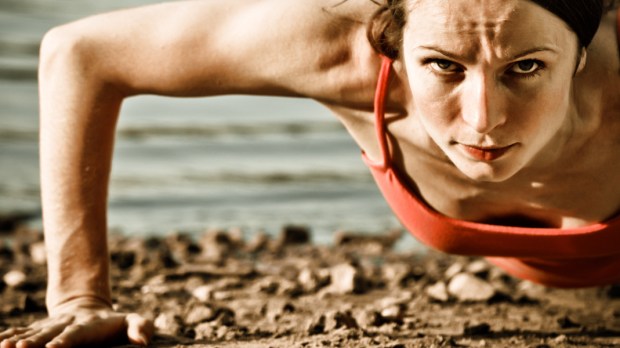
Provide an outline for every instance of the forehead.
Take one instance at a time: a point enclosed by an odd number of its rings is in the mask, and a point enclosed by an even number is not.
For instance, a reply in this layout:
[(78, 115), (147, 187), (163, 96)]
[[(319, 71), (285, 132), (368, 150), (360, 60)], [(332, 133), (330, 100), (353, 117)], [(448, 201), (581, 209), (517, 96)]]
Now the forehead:
[(473, 39), (490, 43), (498, 47), (510, 45), (524, 45), (528, 43), (544, 43), (557, 46), (567, 44), (566, 40), (575, 38), (567, 24), (558, 17), (531, 1), (525, 0), (409, 0), (408, 5), (409, 12), (403, 40), (412, 40), (421, 44), (426, 41), (430, 41), (434, 44), (440, 43), (463, 42)]

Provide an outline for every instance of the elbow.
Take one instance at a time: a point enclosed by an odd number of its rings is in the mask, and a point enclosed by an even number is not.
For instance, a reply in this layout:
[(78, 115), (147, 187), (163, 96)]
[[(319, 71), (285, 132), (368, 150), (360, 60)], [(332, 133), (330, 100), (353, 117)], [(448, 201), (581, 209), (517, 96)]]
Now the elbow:
[(80, 66), (84, 59), (83, 50), (80, 48), (82, 39), (71, 27), (71, 25), (64, 25), (52, 29), (47, 32), (42, 39), (40, 47), (38, 73), (40, 81), (45, 81), (50, 78), (56, 73), (62, 70), (63, 73), (74, 72), (79, 71)]

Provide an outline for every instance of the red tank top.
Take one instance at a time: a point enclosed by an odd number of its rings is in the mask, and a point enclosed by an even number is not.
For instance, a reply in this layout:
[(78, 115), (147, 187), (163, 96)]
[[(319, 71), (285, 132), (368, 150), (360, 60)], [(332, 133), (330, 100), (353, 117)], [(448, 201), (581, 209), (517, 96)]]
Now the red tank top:
[[(487, 224), (458, 220), (442, 215), (427, 205), (409, 189), (401, 178), (398, 168), (392, 165), (387, 143), (386, 129), (384, 123), (384, 104), (392, 61), (382, 56), (382, 64), (375, 96), (375, 127), (382, 154), (382, 161), (376, 162), (370, 159), (363, 153), (363, 158), (388, 204), (406, 229), (421, 242), (441, 251), (454, 254), (486, 256), (489, 261), (514, 276), (550, 286), (563, 287), (581, 287), (603, 285), (620, 281), (620, 215), (608, 221), (571, 229), (511, 227)], [(620, 11), (618, 11), (618, 33), (620, 42)]]

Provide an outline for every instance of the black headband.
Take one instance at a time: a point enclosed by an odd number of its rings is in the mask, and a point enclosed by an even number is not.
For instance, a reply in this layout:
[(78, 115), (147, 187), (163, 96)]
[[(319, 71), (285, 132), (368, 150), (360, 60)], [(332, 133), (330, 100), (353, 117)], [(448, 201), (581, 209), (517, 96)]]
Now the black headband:
[(603, 4), (602, 0), (531, 0), (551, 12), (563, 20), (576, 34), (582, 47), (587, 47), (591, 42), (598, 28), (603, 12)]

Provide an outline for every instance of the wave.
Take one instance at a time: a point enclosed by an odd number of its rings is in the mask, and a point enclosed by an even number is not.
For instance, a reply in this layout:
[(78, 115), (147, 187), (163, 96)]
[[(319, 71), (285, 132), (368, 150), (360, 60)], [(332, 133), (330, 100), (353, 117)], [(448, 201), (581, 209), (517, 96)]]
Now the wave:
[[(184, 125), (162, 126), (153, 125), (143, 126), (127, 126), (117, 129), (116, 134), (117, 138), (131, 140), (137, 140), (160, 137), (209, 137), (211, 138), (229, 136), (249, 136), (296, 135), (328, 133), (342, 132), (343, 128), (339, 123), (333, 122), (291, 123), (277, 123), (248, 124), (225, 124), (203, 125)], [(0, 137), (4, 140), (36, 140), (38, 137), (38, 130), (20, 129), (0, 129)]]
[(149, 186), (170, 185), (182, 183), (189, 184), (224, 184), (228, 183), (245, 184), (270, 184), (293, 183), (367, 183), (372, 182), (372, 179), (367, 171), (350, 171), (349, 172), (335, 171), (276, 172), (233, 172), (225, 171), (209, 174), (184, 174), (176, 176), (154, 177), (125, 177), (117, 176), (112, 178), (112, 184), (119, 188), (124, 188), (144, 186)]

